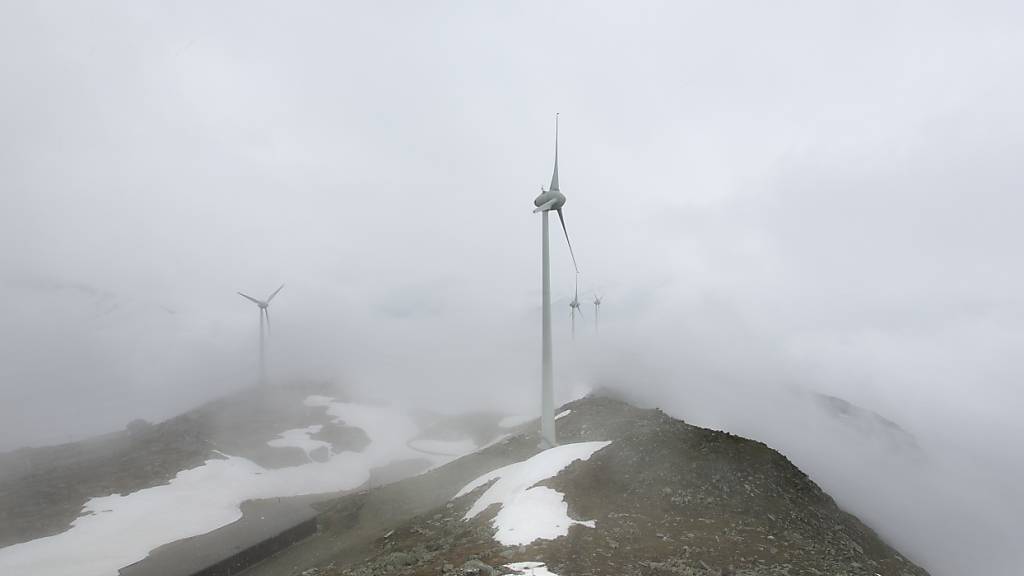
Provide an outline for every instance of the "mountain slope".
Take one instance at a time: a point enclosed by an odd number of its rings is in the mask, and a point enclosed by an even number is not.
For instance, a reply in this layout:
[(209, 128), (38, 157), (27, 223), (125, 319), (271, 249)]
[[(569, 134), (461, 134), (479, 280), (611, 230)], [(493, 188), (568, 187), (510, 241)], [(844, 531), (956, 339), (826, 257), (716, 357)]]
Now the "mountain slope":
[(388, 486), (339, 499), (320, 518), (320, 533), (252, 570), (252, 576), (282, 576), (302, 573), (336, 575), (480, 573), (518, 562), (541, 562), (554, 574), (746, 574), (858, 574), (892, 576), (928, 574), (884, 543), (870, 528), (837, 507), (834, 501), (784, 457), (759, 442), (686, 424), (655, 410), (641, 410), (614, 400), (590, 397), (564, 406), (572, 411), (559, 421), (559, 440), (563, 449), (574, 443), (611, 442), (587, 447), (587, 459), (549, 465), (550, 476), (532, 485), (514, 486), (518, 492), (496, 499), (479, 514), (470, 513), (480, 498), (511, 476), (536, 477), (538, 462), (537, 438), (530, 424), (502, 442), (429, 473)]
[(299, 449), (275, 448), (266, 444), (288, 428), (322, 424), (321, 435), (337, 449), (359, 449), (367, 443), (366, 435), (356, 429), (335, 424), (319, 409), (302, 405), (302, 399), (317, 388), (302, 387), (249, 390), (220, 399), (158, 424), (135, 421), (125, 430), (85, 441), (41, 448), (24, 448), (0, 456), (0, 547), (56, 534), (66, 530), (91, 497), (130, 493), (166, 483), (182, 471), (194, 468), (221, 453), (242, 456), (269, 468), (301, 464), (309, 460)]
[[(6, 542), (0, 544), (0, 571), (56, 576), (111, 576), (130, 564), (134, 574), (169, 574), (161, 566), (170, 550), (193, 558), (196, 569), (229, 559), (235, 549), (249, 549), (291, 528), (290, 519), (310, 517), (309, 503), (326, 500), (353, 489), (408, 477), (477, 449), (477, 438), (492, 439), (499, 427), (472, 427), (463, 420), (413, 413), (394, 405), (348, 402), (317, 393), (330, 390), (306, 387), (268, 387), (248, 390), (208, 404), (158, 425), (135, 422), (124, 431), (82, 443), (12, 452), (5, 461), (18, 465), (0, 473), (0, 514)], [(172, 559), (174, 574), (192, 574), (185, 565)]]

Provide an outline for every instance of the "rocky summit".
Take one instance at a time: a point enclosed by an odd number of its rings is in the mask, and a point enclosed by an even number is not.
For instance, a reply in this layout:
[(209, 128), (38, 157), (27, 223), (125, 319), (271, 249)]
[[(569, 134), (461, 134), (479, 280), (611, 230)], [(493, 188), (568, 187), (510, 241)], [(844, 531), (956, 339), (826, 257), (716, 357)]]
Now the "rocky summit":
[[(558, 423), (559, 447), (541, 454), (535, 422), (527, 423), (486, 448), (419, 476), (344, 496), (322, 506), (318, 533), (246, 572), (254, 576), (332, 576), (505, 574), (608, 575), (811, 575), (922, 576), (928, 573), (890, 547), (870, 528), (845, 511), (785, 457), (764, 444), (723, 432), (695, 427), (656, 410), (643, 410), (610, 398), (588, 397), (563, 406)], [(591, 443), (561, 460), (553, 452), (580, 443)]]

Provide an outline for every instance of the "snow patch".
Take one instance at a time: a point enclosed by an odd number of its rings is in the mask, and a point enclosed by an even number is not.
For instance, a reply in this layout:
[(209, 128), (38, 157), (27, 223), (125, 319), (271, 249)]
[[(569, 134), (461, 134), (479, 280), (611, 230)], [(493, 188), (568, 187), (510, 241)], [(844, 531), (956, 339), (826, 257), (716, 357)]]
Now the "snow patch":
[(516, 574), (520, 574), (526, 576), (558, 576), (558, 575), (548, 570), (545, 563), (541, 562), (518, 562), (516, 563), (506, 564), (505, 567), (515, 571)]
[(66, 532), (0, 549), (0, 573), (40, 576), (116, 576), (120, 568), (144, 559), (150, 551), (166, 543), (206, 533), (241, 519), (240, 504), (245, 500), (330, 492), (353, 489), (367, 481), (369, 474), (355, 453), (345, 452), (334, 456), (327, 461), (277, 469), (266, 469), (247, 459), (237, 457), (209, 460), (199, 467), (179, 472), (168, 484), (145, 489), (123, 496), (118, 494), (90, 499), (83, 508), (83, 513)]
[(477, 449), (476, 444), (469, 440), (439, 443), (434, 447), (442, 449), (427, 451), (428, 441), (415, 439), (420, 433), (419, 427), (409, 413), (393, 405), (370, 405), (341, 402), (325, 396), (308, 396), (305, 401), (306, 406), (325, 406), (328, 414), (334, 418), (333, 422), (363, 429), (371, 441), (361, 453), (367, 466), (376, 467), (400, 460), (423, 458), (429, 460), (432, 468), (442, 465)]
[[(406, 445), (421, 433), (410, 415), (395, 407), (337, 402), (327, 396), (309, 396), (303, 401), (306, 406), (324, 406), (335, 421), (363, 429), (371, 443), (361, 452), (330, 452), (330, 444), (308, 437), (321, 429), (316, 425), (287, 431), (267, 443), (273, 446), (296, 446), (309, 453), (325, 444), (329, 449), (327, 461), (268, 470), (247, 459), (221, 454), (225, 459), (212, 459), (195, 468), (179, 472), (169, 483), (128, 494), (92, 498), (84, 505), (82, 513), (64, 533), (0, 548), (0, 574), (43, 576), (116, 576), (119, 569), (145, 558), (150, 551), (166, 543), (206, 533), (241, 519), (240, 504), (248, 500), (353, 490), (368, 481), (371, 469), (397, 460), (427, 457), (434, 466), (453, 460), (455, 455), (427, 456)], [(452, 443), (444, 447), (453, 453), (473, 446)]]
[(569, 409), (564, 411), (563, 411), (555, 416), (555, 420), (561, 419), (563, 417), (570, 415), (572, 411), (573, 410)]
[(503, 545), (526, 545), (538, 539), (552, 539), (567, 535), (569, 526), (576, 524), (593, 527), (595, 523), (574, 520), (569, 517), (563, 495), (551, 488), (535, 486), (539, 482), (555, 476), (576, 460), (585, 460), (611, 443), (606, 441), (566, 444), (543, 451), (524, 461), (508, 465), (483, 475), (461, 489), (454, 498), (459, 498), (489, 483), (495, 481), (476, 501), (463, 518), (468, 521), (493, 504), (500, 504), (501, 508), (491, 523), (496, 529), (495, 539)]
[(320, 448), (326, 448), (328, 455), (333, 454), (333, 446), (328, 442), (311, 438), (310, 436), (319, 432), (322, 430), (322, 425), (313, 425), (303, 428), (288, 430), (280, 434), (278, 438), (268, 441), (267, 444), (273, 447), (294, 447), (302, 449), (310, 460), (312, 460), (310, 453)]

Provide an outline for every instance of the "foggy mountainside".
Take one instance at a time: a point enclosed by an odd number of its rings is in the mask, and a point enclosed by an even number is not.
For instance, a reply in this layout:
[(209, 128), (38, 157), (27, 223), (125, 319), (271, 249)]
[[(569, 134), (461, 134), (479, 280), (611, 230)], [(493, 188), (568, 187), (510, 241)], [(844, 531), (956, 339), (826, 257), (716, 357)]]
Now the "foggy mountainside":
[[(127, 494), (168, 482), (180, 471), (197, 467), (220, 452), (245, 457), (265, 467), (276, 468), (301, 464), (309, 460), (298, 448), (283, 450), (266, 445), (283, 430), (315, 425), (323, 427), (310, 438), (327, 442), (332, 450), (361, 450), (368, 441), (362, 430), (336, 425), (320, 410), (302, 405), (302, 396), (290, 389), (275, 389), (255, 393), (236, 394), (155, 425), (139, 420), (134, 421), (123, 431), (80, 442), (43, 448), (25, 448), (1, 455), (3, 475), (0, 479), (4, 523), (0, 527), (0, 544), (6, 545), (63, 532), (79, 514), (89, 497), (113, 494)], [(324, 448), (317, 448), (308, 458), (325, 459)]]
[[(522, 544), (513, 531), (495, 535), (503, 510), (524, 504), (525, 497), (488, 508), (467, 522), (466, 513), (491, 483), (455, 493), (483, 470), (527, 460), (536, 453), (537, 435), (530, 426), (492, 446), (422, 476), (338, 499), (320, 516), (321, 533), (251, 571), (260, 576), (291, 574), (493, 574), (510, 564), (538, 561), (557, 574), (875, 574), (928, 574), (881, 541), (872, 530), (842, 510), (805, 475), (767, 446), (728, 434), (693, 427), (655, 410), (639, 410), (612, 399), (589, 397), (563, 406), (563, 448), (589, 442), (608, 443), (584, 460), (571, 463), (559, 473), (536, 484), (563, 494), (571, 519), (585, 519), (594, 526), (569, 526), (565, 537)], [(407, 499), (410, 492), (421, 497), (384, 513), (382, 508)]]
[(1024, 110), (1024, 4), (1006, 0), (885, 2), (874, 0), (560, 2), (143, 0), (0, 2), (0, 576), (276, 576), (532, 574), (951, 576), (1019, 574), (1024, 563), (1024, 418), (1024, 268), (1016, 264), (1024, 236)]
[[(125, 576), (199, 574), (213, 566), (231, 566), (231, 574), (252, 564), (231, 556), (231, 551), (271, 541), (294, 526), (315, 518), (315, 534), (245, 572), (265, 575), (320, 574), (465, 573), (524, 562), (543, 562), (555, 573), (717, 574), (733, 569), (735, 574), (832, 573), (850, 568), (872, 574), (925, 574), (854, 517), (842, 511), (803, 473), (764, 444), (684, 424), (656, 410), (641, 410), (609, 397), (610, 390), (559, 408), (560, 447), (539, 454), (535, 420), (483, 412), (448, 416), (420, 411), (402, 422), (402, 412), (381, 404), (360, 404), (337, 399), (344, 393), (323, 384), (256, 389), (231, 395), (161, 423), (131, 422), (125, 431), (75, 444), (7, 452), (0, 492), (4, 497), (5, 545), (62, 535), (0, 550), (0, 561), (15, 569), (38, 574), (63, 574), (62, 567), (98, 557)], [(525, 530), (540, 530), (541, 537), (494, 533), (506, 503), (465, 521), (467, 502), (492, 480), (486, 473), (508, 466), (526, 465), (552, 451), (595, 444), (594, 458), (575, 465), (572, 456), (546, 476), (525, 479), (520, 491), (550, 485), (573, 511), (560, 522), (544, 512), (549, 503), (527, 506)], [(184, 494), (202, 492), (203, 506), (238, 508), (230, 517), (190, 528), (180, 520), (197, 513), (177, 499), (160, 499), (151, 494), (138, 519), (129, 500), (184, 484)], [(256, 468), (250, 474), (189, 483), (187, 479), (212, 465), (243, 459)], [(274, 470), (304, 477), (249, 492), (244, 483), (272, 475)], [(835, 397), (821, 399), (855, 416), (866, 412)], [(147, 525), (131, 539), (120, 532), (143, 517)], [(97, 526), (75, 520), (83, 509), (109, 525)], [(559, 533), (576, 515), (587, 518), (583, 529)], [(125, 501), (103, 504), (105, 494), (121, 494)], [(215, 495), (227, 486), (233, 496), (219, 501)], [(92, 541), (95, 547), (82, 552), (75, 542)], [(347, 453), (358, 458), (329, 465)], [(521, 494), (510, 502), (522, 506), (526, 500)], [(866, 424), (880, 418), (868, 412)]]

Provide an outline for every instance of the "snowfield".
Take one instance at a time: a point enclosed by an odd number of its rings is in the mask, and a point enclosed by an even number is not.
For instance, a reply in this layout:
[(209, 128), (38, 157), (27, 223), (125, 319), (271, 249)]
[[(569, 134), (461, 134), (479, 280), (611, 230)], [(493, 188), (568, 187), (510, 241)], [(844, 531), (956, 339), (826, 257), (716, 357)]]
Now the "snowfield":
[(416, 439), (420, 432), (419, 428), (408, 413), (388, 405), (369, 405), (335, 401), (332, 397), (311, 396), (305, 399), (306, 406), (321, 406), (326, 408), (329, 415), (334, 417), (334, 422), (363, 429), (371, 442), (360, 454), (365, 457), (367, 466), (372, 467), (382, 466), (395, 461), (409, 459), (428, 459), (432, 469), (480, 448), (470, 440), (450, 441), (436, 441)]
[(459, 498), (489, 483), (495, 481), (476, 501), (466, 514), (464, 520), (472, 519), (493, 504), (499, 504), (501, 508), (491, 523), (496, 528), (495, 539), (503, 545), (526, 545), (538, 539), (554, 539), (568, 534), (569, 527), (575, 523), (594, 528), (594, 521), (577, 521), (568, 516), (566, 503), (562, 494), (548, 487), (536, 486), (539, 482), (555, 476), (576, 460), (586, 460), (612, 442), (586, 442), (562, 445), (541, 452), (525, 461), (505, 466), (481, 476), (461, 489), (454, 498)]
[(329, 442), (312, 439), (310, 436), (317, 433), (322, 429), (322, 425), (312, 425), (308, 427), (288, 430), (280, 434), (279, 438), (268, 441), (267, 444), (273, 447), (294, 447), (302, 449), (308, 458), (312, 461), (311, 452), (324, 447), (329, 455), (333, 453), (333, 447)]
[(506, 564), (505, 567), (510, 569), (524, 576), (559, 576), (556, 574), (549, 571), (544, 562), (516, 562), (518, 563)]
[(180, 472), (167, 484), (142, 490), (123, 496), (118, 494), (90, 499), (83, 508), (83, 515), (73, 521), (71, 528), (65, 532), (0, 549), (0, 573), (40, 576), (116, 576), (119, 569), (142, 559), (152, 550), (166, 543), (211, 531), (241, 519), (240, 505), (245, 500), (348, 490), (358, 487), (368, 479), (369, 471), (362, 463), (359, 454), (346, 452), (334, 456), (325, 462), (278, 469), (266, 469), (247, 459), (235, 457), (210, 460), (198, 467)]
[(309, 438), (321, 428), (317, 425), (285, 431), (267, 444), (277, 447), (298, 447), (309, 453), (325, 445), (328, 449), (328, 460), (278, 469), (267, 469), (245, 458), (223, 455), (224, 459), (212, 459), (193, 469), (181, 471), (168, 483), (124, 495), (117, 494), (89, 499), (82, 513), (65, 532), (0, 549), (0, 574), (42, 576), (116, 576), (119, 569), (145, 558), (150, 551), (162, 545), (184, 538), (201, 535), (234, 522), (242, 517), (240, 505), (248, 500), (353, 490), (368, 481), (371, 469), (397, 460), (426, 457), (435, 467), (476, 449), (472, 443), (444, 442), (445, 454), (425, 454), (408, 445), (420, 432), (408, 413), (395, 407), (336, 402), (329, 397), (311, 396), (304, 401), (308, 406), (324, 406), (335, 421), (364, 429), (371, 443), (361, 452), (332, 452), (330, 444)]

